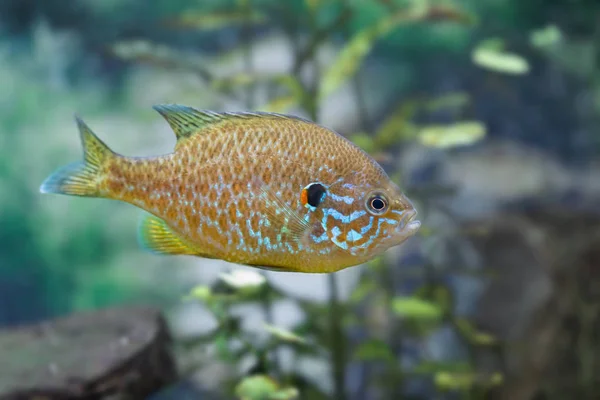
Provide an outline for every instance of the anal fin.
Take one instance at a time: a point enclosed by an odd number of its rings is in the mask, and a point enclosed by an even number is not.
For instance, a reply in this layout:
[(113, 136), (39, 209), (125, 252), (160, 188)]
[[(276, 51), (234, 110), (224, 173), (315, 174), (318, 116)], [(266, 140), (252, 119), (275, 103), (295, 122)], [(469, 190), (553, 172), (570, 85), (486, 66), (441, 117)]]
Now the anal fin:
[(155, 253), (167, 255), (198, 255), (197, 251), (169, 227), (165, 221), (153, 215), (144, 215), (141, 221), (139, 229), (139, 240), (141, 245), (148, 250)]

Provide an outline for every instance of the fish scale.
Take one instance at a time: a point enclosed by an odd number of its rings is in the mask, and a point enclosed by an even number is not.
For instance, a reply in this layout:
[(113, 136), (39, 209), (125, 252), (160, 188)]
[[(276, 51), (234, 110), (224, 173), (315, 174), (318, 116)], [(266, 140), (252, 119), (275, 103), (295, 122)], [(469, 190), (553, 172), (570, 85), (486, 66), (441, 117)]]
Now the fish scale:
[[(414, 206), (373, 159), (358, 147), (334, 131), (298, 117), (269, 113), (220, 113), (176, 105), (161, 105), (154, 108), (167, 120), (177, 137), (174, 153), (153, 157), (126, 157), (112, 152), (81, 120), (77, 119), (84, 148), (84, 161), (61, 168), (47, 179), (41, 187), (42, 192), (112, 199), (130, 203), (150, 213), (140, 225), (140, 239), (146, 247), (158, 253), (174, 255), (192, 255), (282, 271), (313, 272), (331, 272), (365, 262), (414, 235), (419, 227)], [(307, 193), (311, 186), (321, 197), (308, 199)]]

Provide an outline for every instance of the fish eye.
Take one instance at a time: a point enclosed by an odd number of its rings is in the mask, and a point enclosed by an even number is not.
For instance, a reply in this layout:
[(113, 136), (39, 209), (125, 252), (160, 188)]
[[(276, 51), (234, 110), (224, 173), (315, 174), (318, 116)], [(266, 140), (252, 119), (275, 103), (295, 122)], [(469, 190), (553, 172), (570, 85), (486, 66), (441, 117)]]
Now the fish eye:
[(326, 193), (326, 188), (322, 184), (318, 183), (311, 183), (305, 187), (302, 191), (301, 196), (301, 201), (304, 206), (308, 207), (315, 208), (324, 200)]
[(380, 193), (376, 193), (368, 197), (366, 204), (368, 210), (371, 214), (376, 215), (382, 215), (387, 211), (389, 203), (387, 199), (384, 195)]

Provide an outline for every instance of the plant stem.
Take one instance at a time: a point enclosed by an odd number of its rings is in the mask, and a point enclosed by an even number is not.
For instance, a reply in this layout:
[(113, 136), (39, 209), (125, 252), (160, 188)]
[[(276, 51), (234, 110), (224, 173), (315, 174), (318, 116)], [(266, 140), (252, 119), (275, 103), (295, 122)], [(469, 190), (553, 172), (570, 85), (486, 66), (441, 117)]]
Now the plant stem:
[[(362, 131), (372, 134), (372, 128), (368, 110), (365, 99), (365, 95), (361, 78), (361, 72), (359, 68), (352, 80), (353, 89), (357, 112), (359, 119), (359, 126)], [(395, 321), (395, 317), (390, 308), (387, 309), (387, 317), (391, 324), (388, 334), (388, 341), (393, 352), (401, 358), (402, 344), (402, 332), (399, 324)], [(385, 267), (380, 269), (379, 279), (386, 299), (386, 304), (390, 304), (394, 295), (395, 289), (395, 278), (388, 264)], [(386, 386), (387, 398), (394, 399), (400, 399), (404, 396), (402, 392), (403, 386), (402, 371), (398, 366), (394, 372), (389, 386)], [(347, 40), (350, 36), (350, 32), (346, 32)], [(367, 365), (367, 372), (371, 372), (369, 366)]]
[[(345, 336), (342, 328), (343, 310), (339, 302), (339, 294), (336, 275), (332, 273), (328, 275), (328, 287), (330, 295), (329, 299), (330, 331), (330, 336), (332, 364), (332, 376), (334, 384), (334, 399), (339, 400), (345, 400), (345, 369), (346, 365), (345, 352)], [(309, 103), (309, 112), (313, 121), (318, 121), (318, 106), (315, 100), (315, 95)], [(312, 93), (318, 93), (318, 84), (317, 86)], [(318, 80), (318, 70), (316, 74)], [(316, 64), (314, 68), (318, 69)]]
[(334, 21), (327, 27), (320, 29), (316, 27), (311, 31), (315, 32), (311, 36), (309, 43), (301, 53), (299, 53), (295, 60), (293, 68), (293, 73), (296, 74), (300, 72), (304, 63), (314, 57), (318, 48), (330, 34), (334, 32), (344, 25), (350, 18), (352, 14), (349, 8), (345, 7)]
[[(273, 305), (270, 299), (272, 288), (268, 282), (264, 286), (262, 290), (261, 297), (261, 302), (266, 322), (271, 325), (274, 325), (275, 320), (273, 312)], [(281, 374), (281, 364), (279, 356), (279, 352), (276, 347), (273, 354), (273, 367), (277, 372), (277, 373)], [(261, 274), (267, 279), (266, 274), (262, 273)]]
[[(334, 383), (334, 400), (346, 400), (345, 387), (345, 369), (346, 365), (345, 350), (345, 336), (342, 328), (343, 314), (343, 309), (340, 305), (337, 278), (334, 273), (328, 274), (329, 305), (331, 360), (332, 364), (332, 379)], [(347, 17), (347, 13), (343, 13), (333, 25), (325, 30), (319, 30), (316, 23), (316, 16), (314, 10), (310, 13), (309, 22), (312, 37), (308, 46), (300, 53), (296, 47), (295, 56), (295, 61), (292, 73), (294, 76), (298, 76), (303, 63), (310, 59), (315, 69), (314, 80), (314, 84), (305, 91), (308, 95), (306, 100), (302, 104), (312, 120), (318, 123), (319, 115), (319, 105), (316, 96), (318, 92), (320, 81), (320, 70), (316, 52), (318, 46), (337, 25), (343, 23)]]
[(330, 294), (329, 302), (330, 308), (330, 321), (332, 354), (334, 391), (334, 398), (337, 400), (345, 400), (345, 368), (346, 364), (345, 351), (345, 337), (342, 328), (343, 310), (339, 303), (339, 296), (337, 282), (337, 278), (335, 274), (330, 274), (328, 277), (328, 283)]
[(352, 80), (354, 95), (356, 103), (356, 107), (359, 119), (359, 125), (361, 130), (367, 132), (371, 131), (370, 121), (365, 97), (362, 82), (360, 69), (356, 71), (355, 75)]
[[(345, 400), (345, 369), (346, 365), (345, 352), (345, 338), (342, 327), (343, 311), (339, 301), (339, 294), (336, 275), (332, 273), (328, 275), (328, 287), (330, 295), (329, 299), (330, 331), (330, 336), (332, 368), (332, 377), (334, 384), (334, 399), (339, 400)], [(316, 122), (318, 121), (319, 108), (316, 99), (316, 93), (318, 93), (319, 81), (320, 78), (318, 61), (313, 53), (313, 63), (315, 70), (315, 86), (309, 91), (312, 95), (310, 100), (307, 105), (312, 120)], [(313, 23), (314, 18), (311, 18), (311, 28), (316, 29)]]
[[(254, 69), (252, 53), (252, 29), (250, 23), (250, 19), (251, 7), (250, 0), (246, 0), (242, 2), (242, 6), (245, 18), (241, 31), (240, 30), (241, 35), (240, 40), (242, 41), (243, 45), (244, 68), (246, 73), (250, 74), (254, 73)], [(249, 84), (247, 89), (245, 101), (246, 109), (251, 110), (254, 106), (254, 95), (255, 89), (253, 84)]]

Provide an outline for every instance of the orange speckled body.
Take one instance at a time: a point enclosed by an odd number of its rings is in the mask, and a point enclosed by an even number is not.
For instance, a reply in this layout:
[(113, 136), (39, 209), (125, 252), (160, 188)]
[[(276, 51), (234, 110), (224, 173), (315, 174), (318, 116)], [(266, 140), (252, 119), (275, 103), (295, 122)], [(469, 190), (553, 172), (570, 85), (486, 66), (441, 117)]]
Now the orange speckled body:
[[(380, 166), (359, 148), (333, 131), (302, 119), (274, 114), (258, 113), (221, 114), (171, 106), (159, 110), (178, 134), (178, 142), (174, 153), (152, 158), (130, 158), (116, 155), (105, 160), (97, 179), (97, 196), (128, 202), (145, 210), (164, 221), (188, 249), (179, 253), (226, 260), (231, 262), (286, 271), (315, 272), (332, 272), (367, 261), (386, 249), (403, 241), (418, 229), (418, 221), (412, 221), (416, 213), (410, 202), (389, 179)], [(307, 204), (305, 187), (318, 182), (324, 193), (315, 206)], [(368, 209), (374, 192), (388, 203), (385, 213)]]

